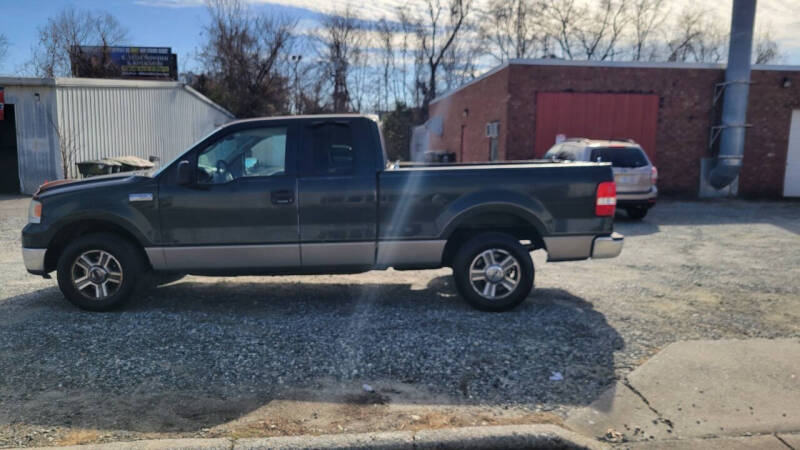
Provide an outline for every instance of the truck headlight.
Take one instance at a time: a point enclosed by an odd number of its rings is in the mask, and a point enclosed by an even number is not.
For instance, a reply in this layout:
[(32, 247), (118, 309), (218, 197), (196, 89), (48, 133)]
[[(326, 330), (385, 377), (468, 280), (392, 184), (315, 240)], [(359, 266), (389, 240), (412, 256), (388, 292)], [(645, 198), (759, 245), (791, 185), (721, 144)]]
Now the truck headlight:
[(30, 202), (28, 213), (28, 222), (37, 224), (41, 222), (42, 210), (42, 206), (41, 202), (34, 200)]

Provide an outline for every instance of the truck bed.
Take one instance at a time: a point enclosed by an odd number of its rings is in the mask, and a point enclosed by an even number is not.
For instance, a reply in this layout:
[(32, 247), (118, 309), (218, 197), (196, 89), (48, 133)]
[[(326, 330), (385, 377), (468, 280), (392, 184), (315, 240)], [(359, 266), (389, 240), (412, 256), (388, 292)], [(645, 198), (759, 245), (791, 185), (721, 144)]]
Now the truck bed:
[(613, 218), (594, 216), (594, 210), (597, 185), (612, 178), (611, 166), (606, 163), (562, 163), (545, 160), (481, 163), (403, 163), (392, 166), (378, 175), (379, 217), (378, 231), (380, 239), (435, 239), (447, 234), (448, 228), (454, 226), (452, 220), (471, 207), (488, 218), (495, 214), (501, 222), (506, 214), (521, 213), (535, 220), (543, 237), (574, 234), (576, 230), (586, 234), (612, 233)]

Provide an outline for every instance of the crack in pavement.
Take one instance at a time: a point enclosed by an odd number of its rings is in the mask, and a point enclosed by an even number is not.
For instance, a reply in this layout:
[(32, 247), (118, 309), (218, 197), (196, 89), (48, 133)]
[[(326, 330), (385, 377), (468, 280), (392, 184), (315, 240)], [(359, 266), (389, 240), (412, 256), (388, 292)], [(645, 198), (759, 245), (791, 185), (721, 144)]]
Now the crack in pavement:
[(641, 392), (631, 385), (628, 379), (624, 377), (623, 384), (642, 400), (647, 407), (655, 414), (661, 422), (667, 425), (670, 430), (674, 429), (673, 428), (673, 422), (669, 419), (664, 417), (658, 410), (653, 407), (645, 396)]
[(777, 439), (787, 447), (792, 450), (795, 450), (795, 448), (782, 438), (776, 433), (774, 435), (776, 439)]

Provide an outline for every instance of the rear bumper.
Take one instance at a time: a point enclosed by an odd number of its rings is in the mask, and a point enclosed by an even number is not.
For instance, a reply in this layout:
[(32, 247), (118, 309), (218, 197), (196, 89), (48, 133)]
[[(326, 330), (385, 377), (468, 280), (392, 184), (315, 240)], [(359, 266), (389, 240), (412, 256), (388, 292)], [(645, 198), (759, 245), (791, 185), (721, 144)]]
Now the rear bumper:
[(592, 247), (592, 258), (613, 258), (618, 256), (621, 252), (624, 242), (624, 237), (622, 234), (614, 232), (609, 236), (599, 236), (594, 239)]
[(45, 261), (46, 249), (36, 248), (26, 248), (22, 248), (23, 261), (28, 272), (37, 275), (44, 275), (45, 271)]
[(653, 187), (650, 191), (639, 193), (617, 193), (617, 207), (622, 208), (636, 206), (643, 206), (652, 207), (656, 202), (658, 195), (658, 191), (656, 187)]

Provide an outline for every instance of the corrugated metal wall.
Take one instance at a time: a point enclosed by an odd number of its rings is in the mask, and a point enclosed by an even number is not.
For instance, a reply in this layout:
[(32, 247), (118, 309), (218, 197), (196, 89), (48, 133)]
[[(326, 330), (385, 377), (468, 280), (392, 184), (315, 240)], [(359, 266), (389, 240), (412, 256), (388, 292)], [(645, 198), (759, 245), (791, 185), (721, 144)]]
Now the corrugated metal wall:
[(57, 150), (58, 146), (57, 135), (54, 131), (58, 121), (56, 110), (56, 96), (54, 87), (45, 85), (33, 86), (10, 86), (6, 84), (5, 89), (5, 103), (14, 104), (16, 128), (20, 187), (23, 193), (32, 193), (45, 181), (58, 179), (61, 169), (60, 157)]
[[(154, 83), (150, 86), (114, 86), (95, 86), (79, 84), (72, 85), (64, 83), (57, 86), (58, 112), (62, 141), (70, 142), (74, 146), (76, 155), (75, 162), (113, 156), (133, 155), (145, 159), (152, 155), (159, 157), (162, 163), (167, 163), (208, 132), (233, 119), (229, 115), (180, 85), (172, 83), (173, 87), (159, 87)], [(77, 176), (76, 167), (72, 164), (70, 176)]]

